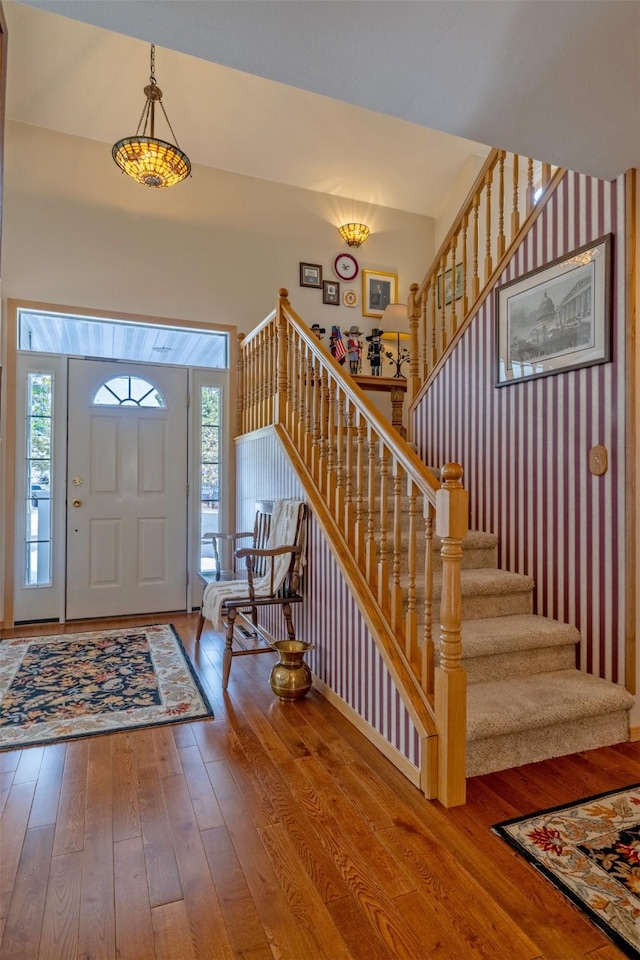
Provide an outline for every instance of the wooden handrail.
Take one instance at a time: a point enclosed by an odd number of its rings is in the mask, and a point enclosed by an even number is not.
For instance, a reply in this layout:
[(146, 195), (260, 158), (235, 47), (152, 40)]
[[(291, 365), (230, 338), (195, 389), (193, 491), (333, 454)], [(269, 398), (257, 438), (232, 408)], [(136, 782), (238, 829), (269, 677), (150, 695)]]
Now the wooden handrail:
[[(465, 713), (466, 679), (461, 663), (461, 610), (460, 563), (467, 522), (467, 494), (462, 485), (462, 468), (456, 463), (443, 467), (443, 486), (391, 425), (290, 306), (287, 290), (281, 289), (276, 309), (240, 344), (242, 396), (238, 397), (239, 432), (247, 433), (270, 426), (286, 438), (308, 494), (320, 499), (333, 532), (329, 539), (341, 545), (335, 555), (349, 583), (357, 573), (364, 585), (354, 592), (361, 602), (383, 657), (392, 667), (399, 691), (416, 716), (423, 716), (420, 736), (426, 736), (421, 781), (426, 795), (439, 797), (447, 806), (465, 801)], [(432, 552), (434, 521), (442, 539), (441, 570), (440, 631), (432, 628), (434, 578)], [(438, 743), (436, 752), (431, 741), (435, 729)], [(430, 722), (423, 721), (425, 708)]]
[[(495, 284), (499, 271), (541, 203), (553, 190), (563, 171), (557, 170), (553, 175), (551, 165), (494, 148), (486, 159), (454, 222), (442, 242), (422, 282), (411, 286), (409, 295), (410, 363), (409, 369), (410, 403), (415, 405), (417, 395), (469, 320), (475, 313), (488, 287)], [(539, 199), (534, 197), (535, 169), (539, 170)], [(522, 226), (521, 209), (525, 211), (525, 222)], [(510, 174), (505, 170), (510, 159)]]

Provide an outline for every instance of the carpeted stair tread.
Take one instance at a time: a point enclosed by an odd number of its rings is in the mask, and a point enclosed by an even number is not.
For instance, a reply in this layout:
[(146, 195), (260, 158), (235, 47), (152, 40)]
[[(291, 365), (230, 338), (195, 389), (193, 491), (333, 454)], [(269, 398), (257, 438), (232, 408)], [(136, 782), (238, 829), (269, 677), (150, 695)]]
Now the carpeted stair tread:
[[(533, 579), (525, 575), (517, 574), (492, 568), (479, 568), (477, 569), (462, 569), (460, 574), (461, 582), (461, 590), (464, 597), (478, 597), (511, 595), (519, 593), (530, 593), (534, 587)], [(433, 597), (440, 600), (442, 587), (442, 574), (439, 570), (434, 575)]]
[(577, 629), (568, 624), (533, 614), (523, 614), (463, 621), (462, 628), (462, 653), (463, 659), (474, 657), (500, 655), (512, 652), (567, 645), (573, 646), (579, 642), (580, 636)]
[(538, 728), (548, 728), (604, 714), (626, 711), (634, 704), (634, 698), (623, 687), (576, 670), (563, 670), (526, 677), (482, 682), (470, 684), (468, 688), (467, 721), (467, 742), (519, 733)]
[[(494, 534), (482, 531), (470, 530), (462, 540), (462, 546), (463, 550), (476, 549), (491, 549), (496, 547), (498, 543), (498, 537)], [(433, 543), (434, 541), (434, 548), (441, 549), (442, 543), (441, 538), (434, 534)]]

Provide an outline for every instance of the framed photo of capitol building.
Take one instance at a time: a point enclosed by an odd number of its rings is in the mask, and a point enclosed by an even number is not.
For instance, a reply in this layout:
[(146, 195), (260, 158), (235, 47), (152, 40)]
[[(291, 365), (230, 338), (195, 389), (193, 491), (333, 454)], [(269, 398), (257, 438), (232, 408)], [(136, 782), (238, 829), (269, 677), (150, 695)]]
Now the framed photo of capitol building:
[(613, 235), (609, 234), (571, 252), (555, 261), (496, 288), (495, 295), (496, 337), (496, 387), (610, 361), (611, 347), (611, 301), (612, 295), (611, 272)]

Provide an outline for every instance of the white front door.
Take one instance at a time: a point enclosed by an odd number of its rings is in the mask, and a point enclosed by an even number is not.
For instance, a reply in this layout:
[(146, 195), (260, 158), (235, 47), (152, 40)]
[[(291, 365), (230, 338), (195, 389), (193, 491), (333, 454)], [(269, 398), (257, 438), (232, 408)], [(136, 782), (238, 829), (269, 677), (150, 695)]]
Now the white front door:
[(187, 571), (187, 409), (188, 375), (185, 369), (124, 362), (70, 359), (68, 386), (67, 535), (66, 618), (90, 618), (185, 609)]

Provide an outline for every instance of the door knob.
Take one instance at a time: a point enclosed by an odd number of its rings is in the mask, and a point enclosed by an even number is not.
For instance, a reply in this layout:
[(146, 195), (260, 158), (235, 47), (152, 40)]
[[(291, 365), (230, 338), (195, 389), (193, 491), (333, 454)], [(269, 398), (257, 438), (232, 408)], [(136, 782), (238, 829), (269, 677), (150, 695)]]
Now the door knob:
[(82, 500), (76, 498), (72, 501), (73, 505), (75, 508), (79, 508), (82, 504)]

